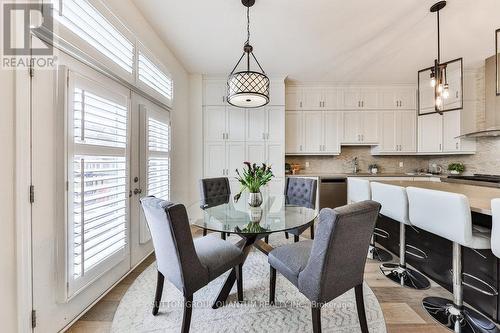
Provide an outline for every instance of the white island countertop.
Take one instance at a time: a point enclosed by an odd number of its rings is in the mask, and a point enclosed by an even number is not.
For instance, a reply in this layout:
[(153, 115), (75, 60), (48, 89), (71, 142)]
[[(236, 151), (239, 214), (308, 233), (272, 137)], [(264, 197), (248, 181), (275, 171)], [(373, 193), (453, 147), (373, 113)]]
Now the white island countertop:
[(379, 182), (389, 184), (405, 187), (414, 187), (463, 194), (468, 198), (471, 209), (471, 211), (492, 216), (491, 207), (491, 200), (495, 198), (500, 198), (500, 188), (485, 187), (481, 186), (455, 183), (437, 182), (405, 181), (382, 181), (378, 180)]

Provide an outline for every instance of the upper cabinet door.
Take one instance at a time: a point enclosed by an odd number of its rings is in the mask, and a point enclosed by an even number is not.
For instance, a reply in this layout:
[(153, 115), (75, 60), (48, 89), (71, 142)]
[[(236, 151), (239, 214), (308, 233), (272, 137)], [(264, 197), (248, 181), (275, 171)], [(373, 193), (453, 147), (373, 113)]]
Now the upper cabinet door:
[(334, 111), (324, 111), (323, 123), (324, 143), (323, 152), (335, 154), (340, 153), (340, 117), (341, 113)]
[(342, 143), (360, 143), (361, 139), (359, 128), (360, 122), (360, 116), (358, 112), (343, 112), (342, 117)]
[[(416, 115), (415, 111), (395, 111), (396, 119), (396, 134), (397, 142), (399, 146), (399, 151), (402, 152), (412, 153), (416, 152), (417, 147), (416, 142)], [(382, 136), (382, 133), (378, 134)]]
[(356, 109), (360, 109), (361, 107), (361, 98), (360, 93), (358, 89), (344, 89), (343, 92), (342, 100), (342, 104), (343, 108), (349, 110)]
[(247, 116), (247, 141), (262, 141), (266, 140), (267, 130), (267, 110), (266, 106), (261, 108), (248, 109), (246, 110)]
[(384, 90), (380, 92), (380, 104), (380, 108), (390, 110), (394, 109), (399, 108), (399, 103), (398, 99), (397, 94), (394, 90), (395, 89), (384, 89)]
[(460, 147), (461, 139), (456, 137), (461, 136), (460, 131), (461, 127), (460, 110), (455, 110), (457, 111), (452, 111), (443, 113), (443, 151), (448, 152), (461, 151), (461, 145)]
[(204, 109), (204, 131), (205, 141), (221, 141), (225, 140), (226, 126), (226, 108), (223, 106), (205, 106)]
[(459, 70), (455, 70), (448, 72), (449, 96), (446, 100), (444, 100), (445, 109), (452, 109), (461, 107), (462, 93), (462, 85), (461, 78)]
[(397, 130), (397, 126), (396, 115), (397, 111), (380, 111), (379, 114), (379, 120), (378, 124), (379, 128), (379, 135), (380, 151), (385, 152), (394, 152), (399, 150), (399, 144), (397, 141), (397, 136), (396, 132)]
[(226, 107), (227, 117), (227, 135), (226, 139), (233, 141), (245, 141), (245, 109), (233, 107)]
[(442, 134), (443, 130), (442, 121), (442, 116), (438, 114), (429, 114), (431, 115), (418, 116), (418, 153), (435, 153), (442, 152)]
[(282, 143), (284, 139), (284, 125), (285, 121), (284, 116), (285, 118), (283, 107), (270, 107), (268, 109), (267, 140), (273, 142), (278, 142)]
[(401, 109), (412, 110), (416, 109), (416, 91), (413, 89), (409, 88), (407, 89), (401, 89), (396, 91), (395, 98), (397, 106), (397, 108)]
[(363, 88), (360, 93), (361, 108), (364, 109), (377, 109), (379, 106), (379, 92), (377, 89), (373, 88)]
[(302, 109), (307, 110), (315, 110), (322, 109), (323, 107), (323, 89), (319, 88), (302, 88)]
[(303, 120), (302, 116), (303, 112), (299, 111), (286, 111), (285, 116), (285, 142), (286, 144), (285, 149), (286, 153), (291, 154), (296, 154), (302, 152), (303, 128)]
[(300, 98), (300, 94), (298, 90), (294, 88), (287, 88), (285, 94), (285, 109), (288, 110), (298, 110), (301, 108), (300, 103), (301, 103)]
[(322, 130), (324, 126), (323, 121), (323, 111), (304, 111), (303, 120), (304, 118), (304, 146), (305, 152), (310, 153), (319, 153), (323, 151), (323, 135)]
[(421, 84), (420, 89), (420, 101), (419, 99), (420, 107), (420, 114), (427, 113), (431, 113), (435, 112), (435, 96), (434, 88), (431, 87), (430, 84)]
[(225, 105), (226, 101), (226, 82), (218, 80), (217, 81), (204, 81), (204, 88), (203, 105)]
[(361, 141), (364, 143), (376, 143), (379, 141), (378, 132), (378, 112), (362, 112), (361, 115), (362, 130), (361, 135)]
[(341, 90), (337, 88), (327, 88), (323, 90), (323, 109), (330, 110), (337, 110), (341, 109)]

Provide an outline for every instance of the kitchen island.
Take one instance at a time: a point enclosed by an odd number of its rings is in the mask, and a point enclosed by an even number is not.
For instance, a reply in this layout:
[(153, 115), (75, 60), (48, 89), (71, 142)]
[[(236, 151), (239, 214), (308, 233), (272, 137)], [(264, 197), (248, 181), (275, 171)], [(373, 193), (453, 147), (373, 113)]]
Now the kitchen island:
[[(500, 322), (500, 297), (497, 292), (500, 286), (500, 260), (489, 250), (474, 250), (467, 248), (463, 248), (464, 286), (464, 300), (478, 310), (498, 323)], [(452, 242), (420, 229), (413, 227), (406, 227), (407, 263), (451, 292), (452, 288)], [(464, 194), (470, 201), (472, 221), (477, 226), (491, 229), (492, 218), (491, 214), (491, 199), (500, 197), (500, 188), (495, 188), (464, 184), (437, 182), (405, 181), (390, 181), (376, 180), (380, 182), (405, 187), (415, 187)], [(399, 252), (399, 223), (381, 214), (376, 226), (386, 231), (390, 237), (385, 239), (377, 237), (377, 242), (397, 256)]]

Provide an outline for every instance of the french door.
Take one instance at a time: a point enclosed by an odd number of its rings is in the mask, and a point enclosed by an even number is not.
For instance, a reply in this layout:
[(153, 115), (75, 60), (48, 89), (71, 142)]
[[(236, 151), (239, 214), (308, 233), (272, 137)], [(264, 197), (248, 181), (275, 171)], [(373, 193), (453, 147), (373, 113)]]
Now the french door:
[(169, 113), (123, 86), (61, 52), (58, 56), (58, 70), (37, 70), (32, 80), (32, 158), (31, 163), (34, 200), (32, 207), (32, 252), (33, 308), (36, 312), (37, 321), (35, 332), (59, 332), (126, 274), (152, 251), (152, 242), (139, 205), (139, 198), (145, 195), (155, 195), (168, 200), (170, 193), (170, 130)]

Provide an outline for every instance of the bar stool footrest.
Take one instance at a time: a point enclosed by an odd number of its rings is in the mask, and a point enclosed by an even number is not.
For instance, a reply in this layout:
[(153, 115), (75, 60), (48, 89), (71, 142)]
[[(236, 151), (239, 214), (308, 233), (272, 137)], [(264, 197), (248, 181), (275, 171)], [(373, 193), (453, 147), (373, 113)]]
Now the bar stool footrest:
[(464, 306), (460, 309), (454, 306), (453, 301), (438, 297), (426, 297), (422, 302), (423, 307), (431, 317), (443, 326), (455, 332), (468, 333), (500, 333), (500, 329), (489, 319), (471, 308)]

